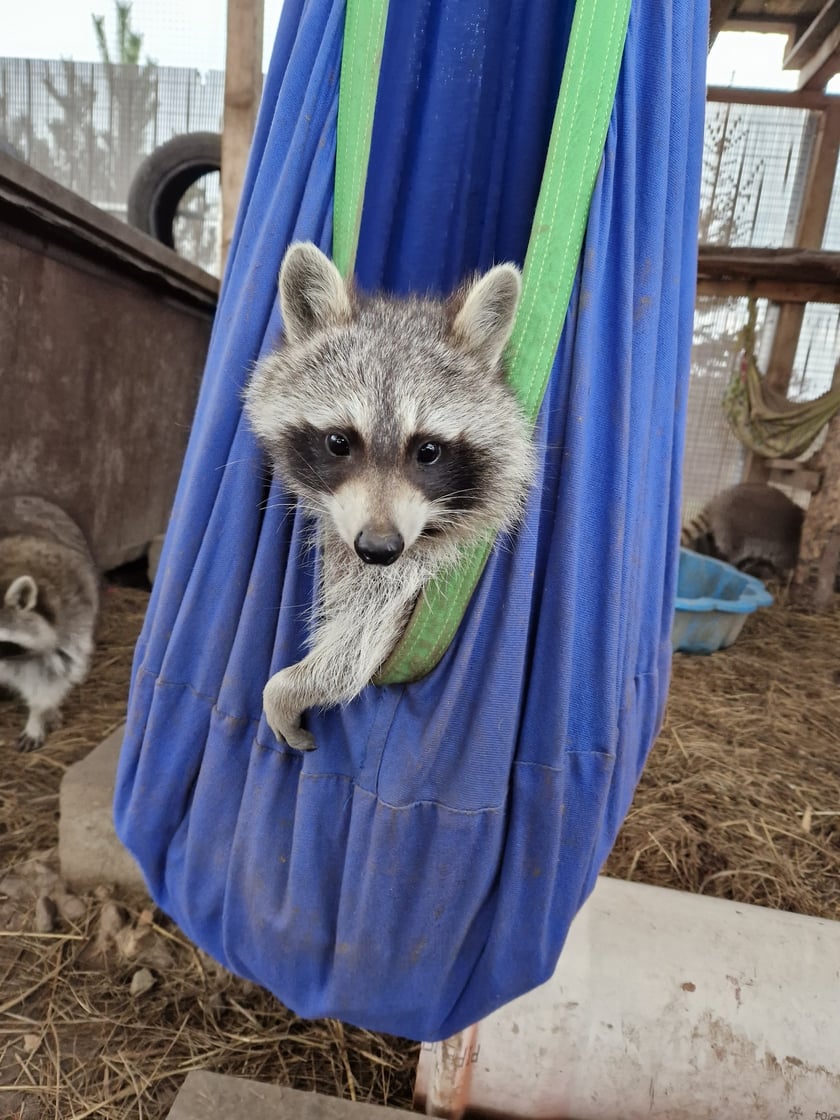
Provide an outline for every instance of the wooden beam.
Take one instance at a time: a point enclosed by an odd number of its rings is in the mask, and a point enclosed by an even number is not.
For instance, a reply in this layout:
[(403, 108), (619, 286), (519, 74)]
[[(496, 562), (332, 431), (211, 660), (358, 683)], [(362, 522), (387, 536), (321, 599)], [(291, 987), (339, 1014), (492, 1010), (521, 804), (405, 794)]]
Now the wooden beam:
[(805, 304), (810, 302), (827, 303), (840, 303), (840, 283), (834, 285), (809, 283), (796, 281), (785, 282), (768, 279), (718, 278), (706, 276), (698, 279), (697, 286), (697, 295), (706, 297), (727, 298), (752, 297), (782, 304), (792, 303)]
[(828, 36), (840, 23), (840, 0), (826, 0), (822, 8), (811, 21), (805, 30), (789, 48), (784, 57), (783, 68), (791, 70), (799, 70), (815, 56)]
[(807, 26), (807, 22), (778, 15), (771, 15), (763, 16), (757, 13), (746, 16), (741, 15), (736, 12), (729, 18), (726, 30), (746, 32), (786, 34), (791, 39), (796, 39)]
[(819, 111), (831, 108), (837, 104), (837, 97), (817, 90), (802, 90), (782, 91), (709, 86), (707, 90), (707, 100), (711, 102), (775, 106), (815, 110)]
[(820, 471), (807, 468), (795, 461), (773, 459), (764, 461), (772, 480), (795, 489), (799, 489), (814, 493), (819, 489), (822, 483), (822, 475)]
[(799, 88), (822, 90), (831, 79), (840, 69), (840, 26), (837, 26), (825, 39), (811, 59), (802, 66), (799, 73)]
[(840, 285), (840, 252), (816, 249), (784, 248), (778, 249), (727, 247), (703, 245), (698, 250), (698, 279), (717, 279), (764, 280), (777, 284), (783, 283), (792, 285), (807, 284), (835, 289)]
[(736, 0), (711, 0), (710, 9), (709, 48), (713, 46), (717, 36), (729, 19), (736, 5)]
[(827, 223), (840, 149), (840, 99), (834, 98), (823, 114), (803, 199), (803, 205), (797, 238), (797, 245), (812, 249), (819, 249), (822, 245)]
[(833, 599), (835, 581), (840, 563), (840, 413), (836, 413), (828, 425), (825, 443), (814, 459), (814, 466), (822, 472), (822, 485), (810, 501), (803, 526), (798, 562), (791, 589), (791, 600), (798, 609), (821, 611), (828, 609)]
[[(828, 216), (840, 149), (840, 101), (834, 98), (832, 103), (824, 109), (809, 169), (795, 243), (807, 250), (819, 250), (822, 244)], [(784, 304), (780, 311), (766, 372), (767, 384), (778, 391), (786, 392), (790, 380), (804, 314), (803, 304)], [(809, 280), (815, 277), (800, 274), (799, 279)]]
[(264, 5), (263, 0), (227, 0), (227, 39), (221, 174), (222, 212), (221, 234), (222, 240), (222, 264), (224, 268), (236, 218), (262, 87), (262, 60)]

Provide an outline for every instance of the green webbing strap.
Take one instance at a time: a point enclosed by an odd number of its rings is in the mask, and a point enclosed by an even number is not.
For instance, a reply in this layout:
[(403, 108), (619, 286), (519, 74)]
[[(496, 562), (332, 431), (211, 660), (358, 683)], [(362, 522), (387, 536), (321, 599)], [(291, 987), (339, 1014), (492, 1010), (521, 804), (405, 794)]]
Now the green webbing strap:
[(388, 0), (347, 0), (339, 92), (334, 198), (333, 260), (344, 277), (353, 275), (360, 228), (378, 82), (388, 5)]
[[(552, 367), (567, 309), (612, 109), (629, 16), (630, 0), (578, 0), (576, 7), (546, 162), (524, 267), (522, 295), (507, 355), (509, 379), (532, 425), (536, 419)], [(336, 170), (334, 256), (338, 266), (347, 276), (358, 233), (387, 0), (347, 0), (347, 17), (340, 89)], [(471, 550), (460, 565), (430, 584), (418, 602), (405, 633), (378, 676), (378, 683), (395, 683), (419, 679), (435, 667), (452, 640), (493, 546), (490, 539)], [(358, 97), (363, 88), (366, 108), (348, 104), (344, 113), (345, 130), (342, 134), (342, 100)]]

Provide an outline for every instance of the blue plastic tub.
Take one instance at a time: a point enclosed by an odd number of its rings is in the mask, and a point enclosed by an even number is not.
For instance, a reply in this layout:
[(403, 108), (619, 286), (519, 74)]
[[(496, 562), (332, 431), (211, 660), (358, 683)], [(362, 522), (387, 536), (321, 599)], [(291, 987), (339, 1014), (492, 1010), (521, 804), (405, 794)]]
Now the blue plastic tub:
[(707, 654), (731, 645), (736, 640), (748, 615), (758, 609), (772, 604), (773, 598), (760, 580), (744, 574), (727, 563), (681, 548), (679, 565), (676, 608), (672, 632), (672, 646), (675, 651)]

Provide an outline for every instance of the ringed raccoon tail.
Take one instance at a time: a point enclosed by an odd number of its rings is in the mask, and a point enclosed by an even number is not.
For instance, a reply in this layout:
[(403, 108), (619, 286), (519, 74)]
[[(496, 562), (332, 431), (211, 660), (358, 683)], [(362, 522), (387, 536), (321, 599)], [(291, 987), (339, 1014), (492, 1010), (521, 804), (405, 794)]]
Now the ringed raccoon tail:
[(720, 558), (720, 554), (716, 546), (712, 527), (706, 508), (682, 527), (680, 538), (680, 546), (703, 555)]
[(796, 566), (804, 514), (801, 508), (777, 488), (761, 483), (740, 483), (722, 491), (709, 501), (699, 515), (687, 524), (680, 535), (682, 545), (695, 551), (725, 561), (739, 569), (767, 579), (771, 576), (783, 578)]

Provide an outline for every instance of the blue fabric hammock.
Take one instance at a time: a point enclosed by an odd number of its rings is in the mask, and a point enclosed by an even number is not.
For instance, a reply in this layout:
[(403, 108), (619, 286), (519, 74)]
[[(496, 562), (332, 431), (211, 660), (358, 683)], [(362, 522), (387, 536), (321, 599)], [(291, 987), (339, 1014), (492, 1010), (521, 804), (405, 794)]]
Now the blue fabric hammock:
[[(300, 514), (288, 507), (241, 415), (240, 392), (255, 359), (279, 334), (275, 284), (281, 256), (291, 239), (312, 239), (329, 253), (343, 0), (285, 0), (189, 448), (146, 624), (138, 645), (114, 810), (118, 833), (142, 866), (154, 899), (192, 939), (229, 968), (264, 985), (301, 1016), (330, 1015), (372, 1029), (428, 1040), (446, 1037), (551, 976), (573, 916), (589, 893), (619, 829), (661, 718), (668, 684), (680, 506), (680, 469), (695, 285), (697, 216), (708, 20), (706, 6), (686, 0), (638, 0), (632, 10), (618, 90), (572, 301), (536, 433), (544, 460), (525, 524), (513, 547), (493, 553), (454, 642), (437, 668), (418, 684), (367, 688), (348, 708), (308, 713), (320, 749), (304, 757), (277, 744), (261, 716), (261, 689), (272, 671), (301, 657), (316, 575)], [(447, 291), (469, 270), (524, 258), (570, 29), (572, 0), (419, 0), (390, 6), (356, 271), (365, 288)]]

